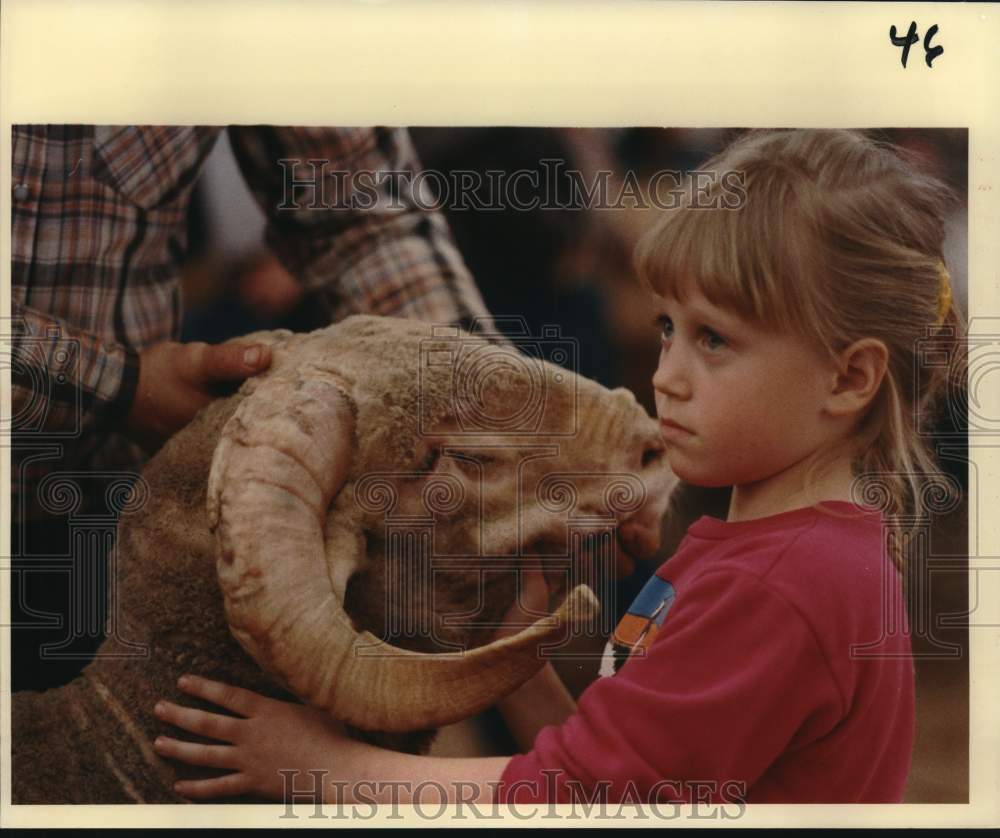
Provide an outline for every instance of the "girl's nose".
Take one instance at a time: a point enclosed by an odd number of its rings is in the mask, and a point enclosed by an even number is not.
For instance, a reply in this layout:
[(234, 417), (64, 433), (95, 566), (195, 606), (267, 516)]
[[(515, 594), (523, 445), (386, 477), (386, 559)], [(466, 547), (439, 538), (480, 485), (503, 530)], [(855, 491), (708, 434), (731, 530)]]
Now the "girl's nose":
[(689, 398), (691, 394), (690, 381), (685, 371), (685, 366), (676, 345), (668, 351), (665, 347), (661, 352), (657, 368), (652, 378), (652, 385), (655, 391), (662, 393), (672, 398), (683, 399)]

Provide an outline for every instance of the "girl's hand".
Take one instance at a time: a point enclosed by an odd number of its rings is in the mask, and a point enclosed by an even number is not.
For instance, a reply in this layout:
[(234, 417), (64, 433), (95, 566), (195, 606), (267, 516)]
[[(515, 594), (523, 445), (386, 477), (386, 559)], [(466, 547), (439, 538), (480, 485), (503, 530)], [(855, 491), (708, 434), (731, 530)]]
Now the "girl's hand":
[[(250, 691), (191, 675), (179, 678), (178, 686), (184, 692), (223, 707), (243, 717), (239, 718), (179, 706), (167, 701), (158, 702), (154, 711), (158, 718), (191, 733), (228, 743), (224, 745), (200, 744), (159, 736), (153, 745), (159, 755), (195, 765), (224, 769), (232, 772), (215, 778), (176, 782), (174, 789), (181, 795), (194, 799), (250, 794), (281, 800), (286, 796), (286, 780), (278, 771), (298, 771), (290, 778), (288, 791), (312, 788), (313, 778), (307, 771), (325, 770), (321, 783), (326, 786), (331, 779), (358, 777), (359, 763), (367, 746), (347, 737), (342, 726), (324, 712), (308, 706), (273, 700)], [(338, 777), (330, 778), (332, 764)]]

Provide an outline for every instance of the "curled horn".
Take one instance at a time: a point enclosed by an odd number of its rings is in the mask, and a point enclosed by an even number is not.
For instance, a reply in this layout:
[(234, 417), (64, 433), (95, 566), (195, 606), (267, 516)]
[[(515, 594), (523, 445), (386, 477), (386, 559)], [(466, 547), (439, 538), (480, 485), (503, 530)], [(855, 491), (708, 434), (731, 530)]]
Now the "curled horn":
[(343, 569), (327, 563), (359, 563), (363, 539), (347, 538), (330, 551), (323, 531), (328, 509), (349, 477), (355, 449), (355, 413), (348, 386), (334, 374), (311, 366), (273, 372), (241, 404), (224, 428), (211, 465), (207, 500), (210, 524), (216, 536), (217, 569), (231, 632), (246, 651), (302, 699), (361, 729), (404, 732), (451, 723), (487, 708), (529, 678), (544, 664), (537, 647), (562, 637), (566, 624), (592, 620), (598, 606), (595, 595), (584, 586), (575, 589), (555, 614), (510, 637), (462, 653), (426, 654), (401, 649), (355, 629), (343, 606), (343, 589), (330, 581), (344, 576)]

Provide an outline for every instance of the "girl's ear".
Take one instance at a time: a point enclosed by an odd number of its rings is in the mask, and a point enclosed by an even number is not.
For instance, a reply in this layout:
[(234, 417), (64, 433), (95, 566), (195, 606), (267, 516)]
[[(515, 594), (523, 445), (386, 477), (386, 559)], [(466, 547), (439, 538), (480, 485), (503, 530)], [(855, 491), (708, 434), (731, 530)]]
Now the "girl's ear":
[(825, 408), (830, 415), (844, 416), (863, 411), (876, 395), (886, 372), (888, 361), (888, 349), (882, 341), (874, 338), (866, 338), (854, 342), (838, 355), (838, 365), (833, 385), (827, 398)]

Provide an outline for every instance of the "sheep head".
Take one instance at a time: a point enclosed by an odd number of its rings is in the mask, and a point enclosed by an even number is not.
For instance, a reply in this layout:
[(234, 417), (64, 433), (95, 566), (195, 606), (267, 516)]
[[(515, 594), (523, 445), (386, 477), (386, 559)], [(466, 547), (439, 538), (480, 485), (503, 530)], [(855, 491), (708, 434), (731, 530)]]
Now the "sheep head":
[[(207, 502), (227, 620), (237, 641), (260, 665), (301, 698), (364, 731), (408, 731), (450, 723), (482, 710), (521, 684), (544, 663), (538, 647), (565, 636), (567, 626), (593, 620), (597, 602), (589, 588), (562, 574), (568, 594), (559, 609), (513, 636), (488, 643), (491, 625), (511, 602), (512, 586), (500, 608), (480, 607), (479, 627), (438, 636), (437, 651), (420, 651), (392, 642), (392, 631), (372, 632), (350, 616), (344, 602), (365, 598), (352, 582), (376, 574), (382, 581), (368, 597), (413, 599), (420, 608), (435, 608), (435, 590), (427, 579), (462, 566), (482, 607), (486, 572), (491, 565), (509, 567), (536, 556), (554, 581), (566, 570), (551, 557), (573, 551), (568, 538), (607, 533), (608, 520), (617, 525), (618, 547), (639, 558), (651, 557), (658, 546), (659, 524), (674, 480), (665, 463), (658, 427), (626, 389), (612, 391), (556, 365), (464, 333), (443, 334), (418, 321), (357, 316), (313, 334), (267, 333), (274, 357), (270, 372), (244, 384), (242, 401), (223, 428), (208, 478)], [(387, 582), (395, 562), (402, 565), (395, 588)], [(384, 619), (393, 605), (374, 609)]]

